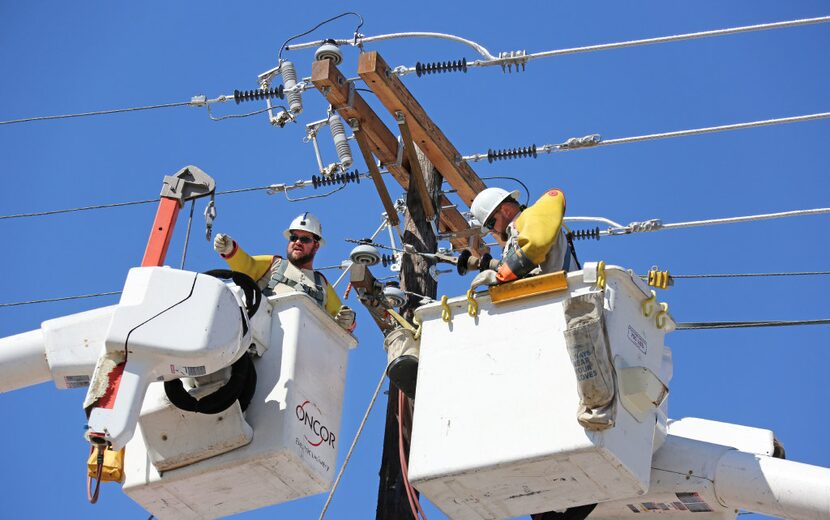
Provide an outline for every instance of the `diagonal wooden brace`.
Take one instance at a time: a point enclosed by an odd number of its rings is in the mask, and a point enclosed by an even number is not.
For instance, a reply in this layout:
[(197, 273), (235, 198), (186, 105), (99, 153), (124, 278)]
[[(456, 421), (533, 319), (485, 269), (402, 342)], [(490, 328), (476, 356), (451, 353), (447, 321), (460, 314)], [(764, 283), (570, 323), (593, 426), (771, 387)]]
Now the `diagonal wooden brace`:
[(388, 223), (393, 226), (398, 226), (400, 222), (398, 218), (397, 211), (393, 203), (370, 150), (370, 145), (367, 138), (360, 127), (357, 119), (352, 119), (348, 121), (360, 149), (387, 215)]
[(404, 152), (409, 162), (410, 176), (410, 184), (414, 184), (417, 190), (423, 206), (426, 221), (434, 221), (435, 217), (435, 209), (427, 189), (423, 173), (420, 166), (410, 130), (406, 122), (406, 117), (403, 112), (399, 111), (394, 114), (400, 130)]
[[(409, 190), (409, 171), (398, 162), (398, 141), (392, 131), (385, 125), (374, 111), (362, 97), (350, 87), (347, 79), (330, 60), (320, 60), (314, 62), (312, 69), (312, 82), (346, 121), (357, 118), (369, 143), (371, 152), (405, 190)], [(454, 232), (469, 229), (467, 221), (457, 208), (442, 194), (437, 204), (445, 208), (438, 214), (443, 230)], [(488, 252), (488, 247), (474, 238), (459, 237), (449, 239), (458, 251), (470, 247), (477, 255)], [(428, 150), (422, 149), (429, 157)], [(462, 197), (467, 205), (472, 199), (468, 202)], [(435, 159), (430, 159), (435, 165)]]

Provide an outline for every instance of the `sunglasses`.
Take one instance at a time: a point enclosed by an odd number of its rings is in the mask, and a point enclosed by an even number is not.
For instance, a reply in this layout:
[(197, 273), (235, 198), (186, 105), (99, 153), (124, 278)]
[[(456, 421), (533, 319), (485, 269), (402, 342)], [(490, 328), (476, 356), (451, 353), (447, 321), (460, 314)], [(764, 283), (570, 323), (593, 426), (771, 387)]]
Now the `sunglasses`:
[(318, 242), (318, 240), (314, 238), (306, 236), (300, 236), (293, 234), (292, 233), (289, 237), (289, 242), (293, 242), (298, 241), (305, 245), (306, 245), (312, 242)]
[(496, 221), (496, 217), (495, 216), (491, 216), (483, 225), (487, 230), (492, 230), (495, 225)]

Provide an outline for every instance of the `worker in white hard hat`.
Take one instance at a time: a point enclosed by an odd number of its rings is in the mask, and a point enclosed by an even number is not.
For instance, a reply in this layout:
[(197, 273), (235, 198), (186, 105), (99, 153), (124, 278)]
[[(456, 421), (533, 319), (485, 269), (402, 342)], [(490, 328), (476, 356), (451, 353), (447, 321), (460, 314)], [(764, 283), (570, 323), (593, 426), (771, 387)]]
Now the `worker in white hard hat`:
[[(531, 206), (523, 210), (517, 201), (518, 191), (509, 192), (499, 188), (487, 188), (476, 196), (471, 206), (472, 215), (482, 224), (482, 228), (490, 232), (505, 243), (503, 257), (496, 270), (486, 269), (480, 272), (471, 283), (472, 288), (482, 285), (491, 285), (512, 281), (536, 272), (540, 274), (580, 268), (571, 243), (562, 229), (565, 209), (565, 195), (558, 189), (550, 189)], [(543, 512), (531, 515), (531, 520), (583, 520), (595, 509), (596, 503), (570, 508), (562, 512)]]
[(547, 273), (565, 270), (580, 269), (572, 245), (562, 228), (565, 209), (565, 196), (559, 189), (550, 189), (532, 205), (523, 210), (517, 200), (518, 191), (509, 192), (500, 188), (486, 188), (476, 196), (471, 206), (472, 215), (481, 223), (483, 229), (490, 232), (505, 243), (503, 257), (497, 270), (485, 270), (476, 277), (472, 285), (491, 285), (515, 280), (533, 273)]
[(322, 273), (313, 269), (313, 261), (317, 251), (325, 243), (320, 222), (311, 212), (304, 212), (295, 218), (282, 234), (288, 241), (285, 258), (278, 255), (266, 255), (250, 256), (227, 234), (218, 234), (214, 241), (214, 248), (227, 262), (232, 270), (244, 273), (256, 281), (265, 295), (278, 294), (291, 291), (300, 291), (309, 295), (334, 318), (341, 327), (350, 332), (354, 330), (356, 324), (354, 310), (342, 304), (334, 289)]

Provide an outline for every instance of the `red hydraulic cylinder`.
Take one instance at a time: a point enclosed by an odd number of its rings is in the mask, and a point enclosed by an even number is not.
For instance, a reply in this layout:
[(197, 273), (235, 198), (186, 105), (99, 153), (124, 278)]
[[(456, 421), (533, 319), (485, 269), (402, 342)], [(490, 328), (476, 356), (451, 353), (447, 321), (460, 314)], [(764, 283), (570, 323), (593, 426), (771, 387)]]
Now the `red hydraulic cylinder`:
[(175, 224), (180, 208), (180, 202), (175, 198), (162, 197), (160, 201), (148, 242), (142, 262), (142, 267), (155, 266), (162, 266), (172, 237)]

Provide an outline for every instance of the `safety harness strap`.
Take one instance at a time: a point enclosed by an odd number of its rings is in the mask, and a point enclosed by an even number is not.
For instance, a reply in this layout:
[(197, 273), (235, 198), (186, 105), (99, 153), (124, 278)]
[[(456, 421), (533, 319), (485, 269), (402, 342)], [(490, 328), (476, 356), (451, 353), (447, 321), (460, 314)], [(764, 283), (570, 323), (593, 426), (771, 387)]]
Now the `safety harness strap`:
[(272, 273), (268, 283), (267, 290), (269, 294), (273, 294), (275, 286), (281, 283), (297, 290), (304, 292), (316, 300), (318, 304), (323, 305), (325, 293), (322, 276), (318, 271), (314, 271), (315, 287), (300, 283), (299, 281), (285, 276), (285, 273), (289, 266), (289, 261), (281, 258), (279, 264)]

